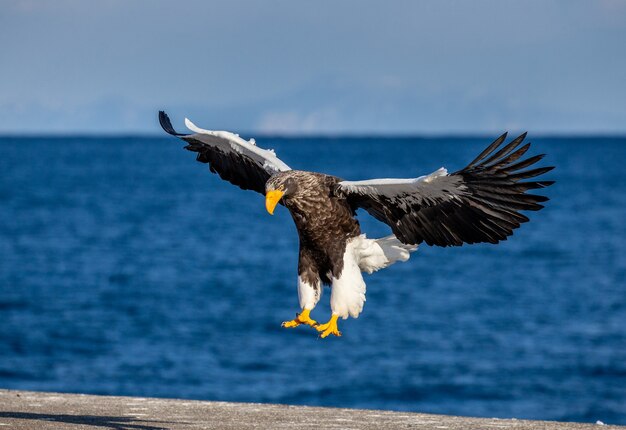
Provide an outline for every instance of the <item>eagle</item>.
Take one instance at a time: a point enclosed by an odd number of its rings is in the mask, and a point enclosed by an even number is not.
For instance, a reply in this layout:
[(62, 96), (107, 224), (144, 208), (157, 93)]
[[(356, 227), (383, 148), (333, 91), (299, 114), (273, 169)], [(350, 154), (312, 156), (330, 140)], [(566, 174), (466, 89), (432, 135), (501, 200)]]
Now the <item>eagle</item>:
[[(322, 338), (332, 335), (339, 336), (338, 319), (357, 318), (362, 311), (366, 300), (366, 288), (362, 272), (370, 274), (398, 262), (405, 262), (421, 243), (443, 247), (486, 242), (496, 244), (510, 236), (517, 227), (530, 220), (519, 211), (538, 211), (549, 198), (526, 192), (552, 185), (555, 181), (533, 180), (554, 168), (533, 166), (546, 154), (521, 159), (531, 146), (524, 142), (526, 132), (505, 145), (507, 133), (501, 135), (464, 168), (451, 174), (443, 167), (427, 175), (405, 179), (372, 179), (352, 181), (326, 174), (292, 169), (275, 155), (275, 151), (259, 148), (253, 139), (246, 140), (231, 132), (203, 130), (185, 118), (185, 125), (192, 133), (182, 134), (175, 131), (168, 116), (160, 110), (159, 121), (164, 131), (185, 141), (185, 149), (197, 153), (197, 161), (208, 164), (210, 171), (244, 190), (252, 190), (264, 195), (267, 213), (272, 214), (279, 203), (288, 209), (296, 226), (299, 237), (299, 251), (297, 287), (300, 310), (294, 319), (281, 323), (285, 329), (307, 324), (317, 330)], [(362, 209), (391, 228), (393, 235), (373, 240), (363, 234), (356, 216), (357, 209)], [(320, 298), (324, 284), (331, 287), (330, 306), (332, 313), (328, 322), (320, 324), (310, 316)]]

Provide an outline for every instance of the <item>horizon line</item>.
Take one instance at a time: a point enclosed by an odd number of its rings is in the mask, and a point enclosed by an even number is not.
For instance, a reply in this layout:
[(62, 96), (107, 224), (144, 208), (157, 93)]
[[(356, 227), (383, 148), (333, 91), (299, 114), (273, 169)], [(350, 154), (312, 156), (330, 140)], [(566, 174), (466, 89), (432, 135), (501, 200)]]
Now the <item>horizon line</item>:
[[(302, 132), (294, 133), (243, 132), (238, 134), (243, 137), (247, 136), (256, 138), (273, 139), (353, 139), (373, 138), (396, 139), (433, 138), (482, 138), (497, 137), (507, 130), (497, 132), (405, 132), (390, 133), (374, 132), (347, 132), (331, 133), (327, 132), (313, 133)], [(154, 132), (91, 132), (69, 131), (67, 132), (0, 132), (0, 139), (11, 138), (153, 138), (168, 137), (164, 133)], [(540, 138), (592, 138), (621, 139), (626, 138), (626, 131), (618, 132), (605, 131), (565, 132), (541, 132), (533, 133), (529, 131), (529, 137)], [(508, 131), (510, 136), (523, 133), (520, 131)]]

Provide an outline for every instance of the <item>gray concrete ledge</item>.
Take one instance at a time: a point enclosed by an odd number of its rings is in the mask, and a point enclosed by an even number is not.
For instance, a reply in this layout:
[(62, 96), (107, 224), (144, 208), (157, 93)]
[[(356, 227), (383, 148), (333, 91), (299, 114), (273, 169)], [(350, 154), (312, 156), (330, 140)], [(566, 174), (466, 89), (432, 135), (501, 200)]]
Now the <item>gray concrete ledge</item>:
[(260, 404), (195, 401), (166, 399), (100, 396), (0, 390), (0, 429), (89, 429), (139, 430), (228, 429), (435, 429), (465, 430), (478, 429), (547, 429), (554, 430), (577, 429), (626, 429), (625, 427), (538, 421), (486, 419), (399, 412)]

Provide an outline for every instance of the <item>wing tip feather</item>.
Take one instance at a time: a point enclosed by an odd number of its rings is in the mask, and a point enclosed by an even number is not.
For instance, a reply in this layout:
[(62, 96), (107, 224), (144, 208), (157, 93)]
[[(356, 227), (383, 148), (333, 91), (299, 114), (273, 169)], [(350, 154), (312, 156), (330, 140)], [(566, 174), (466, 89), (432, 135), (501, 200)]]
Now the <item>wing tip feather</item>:
[(499, 148), (506, 139), (508, 135), (508, 131), (506, 131), (496, 139), (471, 162), (466, 166), (463, 170), (469, 169), (473, 167), (483, 160)]
[(158, 116), (160, 125), (164, 131), (171, 135), (176, 136), (184, 136), (186, 135), (176, 132), (171, 123), (169, 116), (162, 110), (160, 110)]

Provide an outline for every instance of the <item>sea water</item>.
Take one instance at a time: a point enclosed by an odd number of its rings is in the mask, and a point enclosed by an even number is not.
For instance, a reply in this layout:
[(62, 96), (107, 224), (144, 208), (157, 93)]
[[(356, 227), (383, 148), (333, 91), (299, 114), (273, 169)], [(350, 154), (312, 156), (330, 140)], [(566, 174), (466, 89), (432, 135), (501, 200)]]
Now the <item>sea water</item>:
[[(626, 424), (626, 138), (533, 138), (532, 154), (548, 153), (543, 164), (558, 166), (544, 178), (558, 182), (541, 192), (552, 199), (506, 242), (453, 248), (420, 247), (410, 260), (367, 277), (367, 302), (360, 318), (340, 322), (341, 338), (320, 339), (312, 328), (282, 329), (280, 324), (297, 313), (297, 233), (288, 212), (280, 206), (273, 217), (266, 214), (263, 196), (236, 188), (215, 176), (173, 137), (6, 137), (0, 139), (0, 388), (386, 409), (492, 417), (508, 417)], [(451, 172), (465, 165), (492, 140), (487, 138), (264, 138), (256, 139), (259, 146), (273, 148), (290, 167), (325, 172), (353, 180), (383, 177), (417, 177), (445, 166)], [(371, 238), (388, 234), (390, 229), (359, 211), (362, 228)], [(329, 317), (329, 289), (311, 316), (323, 322)]]

